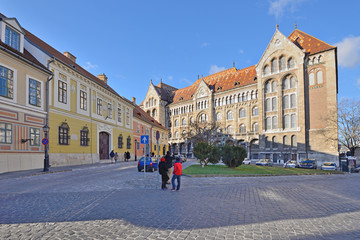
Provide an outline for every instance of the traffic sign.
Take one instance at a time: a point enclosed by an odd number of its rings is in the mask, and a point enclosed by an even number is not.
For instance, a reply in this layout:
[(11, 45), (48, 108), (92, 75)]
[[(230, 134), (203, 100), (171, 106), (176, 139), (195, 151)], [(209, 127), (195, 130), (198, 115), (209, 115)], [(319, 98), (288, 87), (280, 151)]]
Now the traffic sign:
[(44, 145), (48, 145), (49, 141), (47, 138), (43, 138), (42, 141), (43, 146)]
[(160, 136), (160, 135), (159, 131), (156, 131), (156, 140), (159, 140)]
[(141, 144), (149, 144), (149, 135), (141, 135)]

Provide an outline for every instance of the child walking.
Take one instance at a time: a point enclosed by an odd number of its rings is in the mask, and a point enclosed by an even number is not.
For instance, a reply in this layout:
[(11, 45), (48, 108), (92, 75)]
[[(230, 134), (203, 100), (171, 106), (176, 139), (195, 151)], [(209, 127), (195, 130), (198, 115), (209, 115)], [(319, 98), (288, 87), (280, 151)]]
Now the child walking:
[[(175, 160), (174, 168), (173, 172), (172, 181), (171, 179), (172, 185), (172, 191), (179, 191), (180, 189), (181, 180), (182, 170), (182, 165), (180, 161), (180, 158), (176, 157)], [(175, 179), (177, 179), (177, 186), (175, 186)]]

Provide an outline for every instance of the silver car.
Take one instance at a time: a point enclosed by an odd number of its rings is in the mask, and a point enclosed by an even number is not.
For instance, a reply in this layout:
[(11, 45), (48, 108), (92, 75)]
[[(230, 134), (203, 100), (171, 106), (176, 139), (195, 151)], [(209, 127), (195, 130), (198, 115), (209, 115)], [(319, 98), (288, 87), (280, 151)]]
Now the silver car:
[(331, 170), (335, 171), (336, 169), (336, 164), (333, 162), (326, 162), (321, 166), (321, 170)]
[(297, 162), (294, 160), (289, 160), (285, 163), (284, 163), (283, 167), (286, 168), (295, 168), (297, 166)]

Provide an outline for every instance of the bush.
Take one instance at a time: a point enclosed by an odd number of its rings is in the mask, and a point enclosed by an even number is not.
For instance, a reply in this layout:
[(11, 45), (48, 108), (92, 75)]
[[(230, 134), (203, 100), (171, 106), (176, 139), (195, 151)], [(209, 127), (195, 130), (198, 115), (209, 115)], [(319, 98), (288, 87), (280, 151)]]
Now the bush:
[[(204, 161), (205, 167), (209, 161), (211, 163), (214, 164), (219, 163), (220, 153), (217, 147), (214, 146), (205, 142), (198, 142), (194, 147), (193, 152), (195, 157), (199, 159), (201, 165)], [(204, 159), (208, 158), (208, 162)]]
[(237, 146), (233, 146), (225, 145), (222, 150), (222, 159), (225, 165), (232, 168), (237, 167), (241, 165), (244, 159), (247, 155), (246, 151), (243, 147)]

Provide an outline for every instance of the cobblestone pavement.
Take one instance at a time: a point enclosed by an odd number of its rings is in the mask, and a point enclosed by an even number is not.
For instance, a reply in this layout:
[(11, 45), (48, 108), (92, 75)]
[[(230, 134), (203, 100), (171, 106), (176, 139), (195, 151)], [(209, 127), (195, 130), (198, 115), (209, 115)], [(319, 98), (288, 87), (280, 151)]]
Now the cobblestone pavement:
[[(360, 239), (360, 174), (257, 177), (222, 177), (192, 178), (183, 176), (181, 190), (177, 192), (159, 190), (158, 173), (137, 173), (136, 162), (123, 162), (119, 164), (105, 164), (75, 168), (69, 171), (31, 176), (14, 176), (10, 178), (0, 178), (0, 239), (7, 239), (200, 239), (327, 239)], [(186, 162), (184, 167), (192, 163)]]

